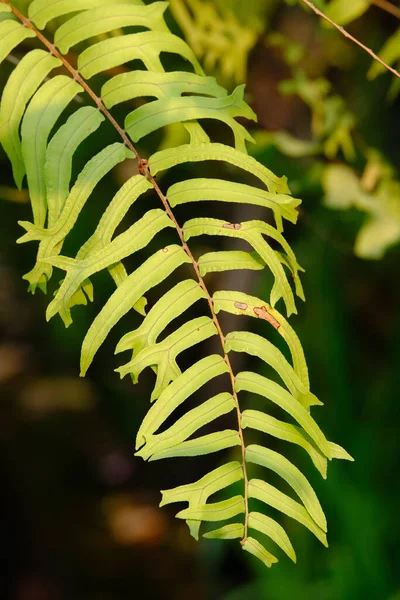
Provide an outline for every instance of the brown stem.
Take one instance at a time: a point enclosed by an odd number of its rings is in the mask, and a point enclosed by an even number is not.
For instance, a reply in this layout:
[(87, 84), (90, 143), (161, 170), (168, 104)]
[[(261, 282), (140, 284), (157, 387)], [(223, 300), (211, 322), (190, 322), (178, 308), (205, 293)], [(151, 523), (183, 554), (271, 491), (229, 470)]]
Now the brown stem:
[(307, 6), (315, 13), (329, 23), (339, 31), (347, 38), (357, 45), (369, 54), (372, 58), (378, 62), (397, 77), (400, 78), (400, 74), (397, 70), (390, 66), (386, 63), (376, 54), (369, 48), (353, 36), (346, 30), (341, 26), (336, 23), (327, 16), (321, 11), (309, 0), (300, 0)]
[(73, 77), (83, 88), (120, 135), (125, 145), (130, 149), (137, 159), (139, 172), (150, 182), (161, 201), (166, 212), (174, 224), (183, 248), (190, 259), (200, 286), (205, 292), (211, 315), (220, 339), (224, 361), (227, 365), (231, 383), (233, 397), (235, 402), (240, 442), (241, 446), (242, 466), (244, 481), (244, 500), (245, 508), (244, 533), (241, 545), (247, 540), (249, 508), (248, 510), (248, 482), (243, 431), (241, 424), (241, 415), (239, 402), (235, 387), (235, 375), (228, 354), (224, 351), (225, 338), (213, 306), (213, 300), (200, 273), (198, 265), (184, 238), (183, 231), (172, 211), (167, 198), (160, 189), (155, 179), (150, 172), (147, 161), (141, 157), (127, 135), (104, 105), (101, 99), (93, 91), (79, 73), (66, 59), (29, 20), (14, 7), (9, 0), (0, 0), (2, 2), (8, 5), (24, 26), (32, 30), (40, 41), (44, 44), (51, 54), (58, 58)]
[(397, 18), (400, 19), (400, 8), (397, 7), (387, 0), (370, 0), (370, 2), (385, 11), (391, 14)]

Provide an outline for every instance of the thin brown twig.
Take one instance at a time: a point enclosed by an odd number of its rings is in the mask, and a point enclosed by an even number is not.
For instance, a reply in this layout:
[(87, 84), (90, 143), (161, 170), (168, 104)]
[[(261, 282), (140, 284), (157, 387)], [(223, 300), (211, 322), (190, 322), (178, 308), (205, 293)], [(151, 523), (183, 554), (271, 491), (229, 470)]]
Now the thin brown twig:
[(370, 0), (370, 2), (385, 11), (391, 14), (397, 18), (400, 19), (400, 8), (397, 7), (387, 0)]
[(369, 48), (352, 35), (346, 30), (341, 26), (336, 23), (332, 20), (315, 6), (310, 0), (301, 0), (304, 4), (308, 6), (313, 12), (322, 18), (329, 23), (340, 32), (347, 38), (360, 47), (366, 52), (375, 60), (392, 73), (397, 77), (400, 78), (400, 74), (397, 70), (390, 66), (386, 63), (376, 54)]
[(213, 299), (201, 275), (197, 262), (184, 238), (184, 233), (171, 209), (168, 200), (159, 187), (155, 179), (150, 172), (147, 160), (141, 157), (124, 130), (117, 122), (100, 99), (90, 87), (80, 74), (45, 36), (35, 27), (33, 23), (15, 8), (9, 0), (0, 0), (0, 2), (8, 5), (25, 27), (31, 29), (52, 55), (58, 58), (72, 76), (82, 87), (94, 102), (98, 108), (117, 131), (127, 148), (131, 150), (138, 162), (139, 171), (152, 185), (160, 199), (167, 214), (173, 222), (184, 250), (190, 259), (200, 286), (205, 293), (211, 314), (214, 323), (221, 343), (223, 357), (228, 369), (236, 411), (241, 449), (242, 467), (244, 483), (244, 503), (245, 507), (244, 532), (241, 544), (243, 545), (247, 539), (249, 514), (248, 497), (248, 480), (244, 437), (241, 422), (241, 412), (238, 397), (235, 388), (235, 377), (229, 357), (225, 350), (225, 338), (213, 305)]

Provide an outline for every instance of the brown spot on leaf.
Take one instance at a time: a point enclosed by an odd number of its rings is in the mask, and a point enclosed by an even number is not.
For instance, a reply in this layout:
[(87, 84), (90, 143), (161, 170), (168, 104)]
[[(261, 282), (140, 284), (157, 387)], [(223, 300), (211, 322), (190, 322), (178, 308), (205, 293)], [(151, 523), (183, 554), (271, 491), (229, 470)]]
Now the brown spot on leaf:
[(168, 252), (168, 248), (166, 247), (165, 246), (162, 250), (162, 252), (167, 253)]
[(234, 305), (237, 308), (242, 310), (246, 310), (248, 306), (246, 303), (239, 302), (235, 302)]
[(228, 229), (237, 230), (241, 229), (242, 225), (241, 223), (225, 223), (223, 226), (223, 227)]
[(281, 325), (275, 318), (271, 313), (269, 313), (266, 307), (262, 306), (263, 307), (254, 307), (253, 310), (257, 317), (264, 320), (268, 321), (274, 328), (278, 330)]

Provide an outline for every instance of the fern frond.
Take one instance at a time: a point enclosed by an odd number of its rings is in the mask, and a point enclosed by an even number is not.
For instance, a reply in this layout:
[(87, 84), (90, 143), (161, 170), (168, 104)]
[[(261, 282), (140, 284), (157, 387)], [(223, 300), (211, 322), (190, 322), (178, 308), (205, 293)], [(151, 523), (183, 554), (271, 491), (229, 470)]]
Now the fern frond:
[[(239, 539), (243, 549), (270, 566), (278, 560), (250, 532), (269, 538), (293, 560), (297, 557), (283, 527), (267, 514), (253, 511), (251, 500), (255, 498), (303, 524), (326, 545), (326, 521), (316, 495), (303, 473), (280, 453), (260, 443), (247, 445), (245, 435), (247, 428), (302, 447), (324, 478), (331, 458), (352, 459), (342, 448), (328, 441), (310, 414), (310, 407), (321, 403), (311, 392), (302, 345), (292, 328), (274, 306), (282, 299), (288, 315), (296, 312), (295, 295), (304, 299), (297, 259), (282, 234), (284, 219), (295, 224), (300, 200), (292, 197), (285, 177), (279, 177), (247, 154), (246, 144), (253, 139), (237, 118), (255, 119), (255, 115), (243, 98), (244, 88), (240, 86), (229, 95), (213, 78), (205, 77), (196, 56), (183, 40), (169, 32), (164, 20), (166, 2), (90, 0), (35, 0), (29, 4), (29, 20), (7, 0), (0, 0), (0, 10), (6, 17), (0, 24), (0, 60), (26, 38), (36, 38), (43, 48), (27, 51), (5, 85), (0, 107), (0, 140), (11, 161), (16, 184), (20, 188), (26, 173), (34, 221), (20, 223), (26, 232), (18, 242), (39, 241), (36, 265), (25, 277), (32, 291), (45, 288), (55, 268), (66, 273), (47, 310), (47, 319), (59, 314), (67, 327), (72, 321), (71, 308), (93, 299), (92, 276), (108, 270), (117, 287), (95, 317), (82, 343), (81, 374), (85, 374), (101, 345), (118, 322), (133, 308), (144, 317), (137, 328), (122, 335), (115, 352), (131, 352), (131, 358), (115, 370), (135, 383), (147, 366), (155, 372), (155, 383), (150, 397), (151, 405), (137, 433), (136, 454), (146, 460), (207, 455), (229, 449), (240, 458), (223, 463), (224, 458), (198, 481), (163, 491), (161, 504), (186, 503), (176, 516), (186, 521), (193, 536), (197, 539), (203, 522), (220, 523), (216, 530), (204, 533), (208, 538)], [(101, 185), (114, 167), (124, 161), (137, 162), (138, 173), (129, 178), (110, 200), (96, 227), (74, 257), (61, 255), (64, 243), (82, 217), (82, 212), (96, 187)], [(207, 216), (188, 219), (181, 228), (173, 210), (181, 205), (205, 201), (256, 205), (273, 212), (276, 227), (259, 220), (233, 223)], [(275, 278), (267, 301), (233, 290), (210, 293), (204, 278), (210, 273), (236, 269), (262, 270), (267, 268)], [(220, 311), (256, 318), (276, 330), (288, 344), (292, 362), (265, 336), (244, 331), (222, 332), (218, 315)], [(165, 195), (154, 176), (184, 163), (217, 162), (221, 178), (194, 178), (172, 184)], [(171, 124), (179, 125), (186, 136), (184, 143), (143, 158), (132, 143)], [(101, 144), (72, 181), (74, 155), (91, 133), (102, 128), (106, 122), (113, 127), (119, 141)], [(190, 245), (199, 235), (218, 236), (247, 243), (253, 252), (224, 249), (205, 253), (196, 260)], [(280, 383), (253, 372), (234, 373), (230, 356), (232, 352), (244, 353), (267, 363)], [(279, 420), (257, 408), (242, 409), (242, 392), (265, 397), (294, 422)], [(261, 480), (248, 476), (254, 464), (276, 472), (293, 490), (296, 500)], [(129, 209), (151, 189), (161, 202), (159, 208), (148, 208), (141, 217), (125, 227)], [(206, 118), (221, 121), (232, 135), (233, 147), (212, 141), (201, 123)], [(185, 403), (204, 385), (218, 381), (226, 388), (184, 411)], [(165, 71), (162, 53), (173, 53), (186, 61), (187, 71)], [(104, 82), (99, 97), (87, 80), (115, 67), (123, 71)], [(137, 108), (127, 110), (123, 128), (109, 110), (127, 101)], [(214, 337), (220, 347), (220, 354), (201, 355), (199, 344)], [(164, 290), (145, 315), (146, 294), (161, 283)], [(182, 371), (180, 354), (193, 347), (194, 363)], [(146, 257), (129, 273), (125, 259), (146, 251)], [(177, 243), (160, 243), (158, 233), (173, 229)], [(78, 93), (94, 106), (73, 107), (71, 102)], [(78, 45), (77, 70), (64, 55)], [(187, 311), (201, 300), (203, 316), (188, 317)], [(124, 64), (140, 59), (144, 69), (128, 72)], [(49, 23), (54, 30), (54, 44), (41, 32)], [(165, 421), (180, 407), (181, 416), (166, 428)], [(257, 186), (239, 181), (244, 174), (248, 174)], [(181, 265), (185, 265), (184, 280), (176, 282)], [(124, 28), (134, 26), (146, 31), (124, 33)], [(68, 74), (52, 74), (61, 64)], [(173, 321), (183, 315), (184, 321), (176, 325)], [(188, 274), (188, 264), (192, 267), (193, 279)]]

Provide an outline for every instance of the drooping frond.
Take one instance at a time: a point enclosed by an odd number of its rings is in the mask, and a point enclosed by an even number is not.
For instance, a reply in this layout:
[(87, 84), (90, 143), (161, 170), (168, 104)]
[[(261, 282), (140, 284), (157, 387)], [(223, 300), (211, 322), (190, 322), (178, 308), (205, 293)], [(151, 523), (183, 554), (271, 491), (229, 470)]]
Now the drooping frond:
[[(26, 176), (32, 206), (33, 222), (20, 222), (25, 232), (18, 242), (38, 241), (37, 262), (25, 277), (31, 291), (45, 289), (56, 268), (64, 277), (47, 309), (47, 319), (59, 314), (67, 327), (72, 321), (72, 308), (94, 298), (93, 276), (100, 271), (109, 272), (117, 287), (95, 317), (82, 343), (81, 374), (85, 374), (101, 345), (118, 322), (134, 308), (143, 318), (138, 328), (124, 333), (115, 350), (131, 354), (116, 370), (136, 382), (146, 367), (154, 370), (155, 382), (150, 398), (151, 405), (137, 433), (136, 454), (146, 460), (196, 456), (229, 449), (239, 460), (218, 458), (216, 466), (197, 481), (162, 492), (162, 504), (186, 503), (176, 516), (186, 521), (193, 536), (198, 538), (202, 522), (218, 523), (217, 529), (204, 533), (207, 538), (241, 539), (242, 548), (270, 566), (277, 560), (261, 542), (266, 535), (294, 561), (295, 553), (284, 528), (269, 513), (269, 506), (300, 522), (326, 545), (326, 521), (318, 500), (305, 475), (280, 452), (269, 447), (264, 435), (302, 447), (324, 478), (331, 458), (351, 459), (343, 449), (327, 440), (310, 413), (310, 407), (321, 403), (311, 392), (306, 362), (299, 338), (274, 305), (285, 307), (287, 315), (297, 312), (295, 296), (304, 299), (300, 276), (302, 269), (283, 235), (284, 221), (296, 223), (299, 200), (292, 197), (285, 177), (279, 177), (246, 153), (246, 144), (252, 140), (241, 120), (256, 118), (244, 99), (244, 89), (241, 85), (229, 95), (213, 78), (206, 77), (190, 46), (170, 32), (164, 20), (167, 2), (144, 3), (140, 0), (33, 0), (26, 19), (8, 0), (0, 0), (0, 61), (28, 38), (36, 38), (41, 47), (26, 52), (5, 84), (0, 106), (0, 141), (12, 164), (15, 182), (19, 189)], [(75, 228), (96, 186), (101, 186), (112, 169), (124, 161), (137, 161), (138, 173), (129, 178), (109, 201), (101, 218), (74, 257), (62, 255), (65, 240)], [(259, 219), (232, 223), (209, 215), (188, 219), (181, 227), (173, 211), (182, 204), (197, 203), (209, 207), (211, 202), (250, 204), (272, 212), (276, 226)], [(211, 295), (206, 282), (209, 273), (234, 269), (270, 270), (274, 280), (266, 300), (233, 290), (220, 290)], [(218, 312), (256, 318), (276, 330), (288, 345), (291, 361), (265, 336), (245, 331), (222, 332)], [(182, 164), (216, 162), (222, 178), (192, 178), (172, 184), (164, 195), (154, 176)], [(183, 144), (156, 152), (145, 161), (132, 144), (173, 123), (187, 133)], [(112, 125), (119, 140), (99, 146), (74, 180), (72, 176), (75, 154), (88, 137), (107, 123)], [(245, 242), (252, 251), (224, 249), (204, 253), (195, 259), (191, 243), (204, 235)], [(276, 380), (251, 371), (233, 372), (231, 353), (243, 353), (267, 363)], [(161, 204), (125, 226), (134, 202), (145, 206), (143, 195), (153, 189)], [(222, 123), (231, 135), (232, 147), (210, 139), (203, 120)], [(291, 489), (294, 498), (261, 479), (250, 476), (253, 464), (258, 478), (265, 469), (275, 472)], [(165, 71), (163, 53), (175, 54), (186, 61), (187, 71)], [(193, 394), (217, 380), (225, 389), (193, 405)], [(256, 399), (261, 395), (283, 413), (279, 419), (260, 409)], [(200, 343), (216, 337), (221, 352), (203, 356)], [(108, 76), (111, 68), (114, 74), (103, 83), (99, 97), (87, 81), (96, 75)], [(123, 126), (110, 113), (116, 105), (129, 102)], [(164, 290), (146, 313), (147, 293), (161, 284)], [(195, 360), (183, 371), (180, 354), (191, 347)], [(147, 254), (130, 273), (126, 260), (140, 251)], [(176, 232), (175, 243), (164, 244), (158, 240), (168, 230)], [(260, 433), (259, 443), (246, 444), (248, 428)], [(142, 62), (142, 70), (129, 71), (126, 65), (135, 59)], [(196, 304), (204, 314), (189, 319), (187, 311)], [(266, 513), (253, 510), (252, 498), (262, 502)], [(165, 423), (179, 407), (181, 416), (166, 428)], [(77, 52), (77, 70), (65, 56)], [(49, 24), (54, 33), (52, 43), (43, 31)], [(84, 106), (71, 104), (78, 93), (83, 98)], [(250, 399), (250, 407), (243, 410), (243, 396)], [(239, 181), (245, 173), (254, 184)], [(186, 265), (180, 282), (179, 268)]]

